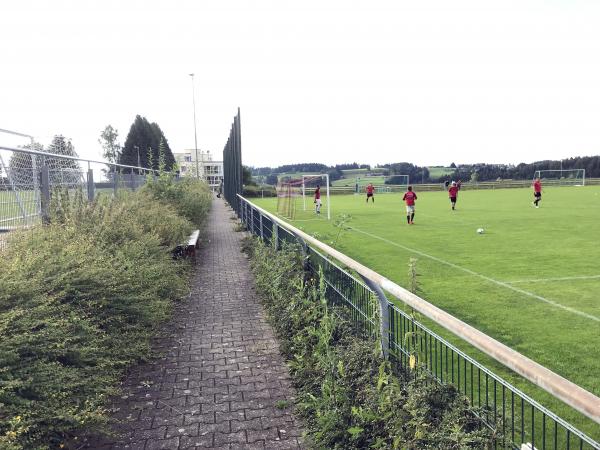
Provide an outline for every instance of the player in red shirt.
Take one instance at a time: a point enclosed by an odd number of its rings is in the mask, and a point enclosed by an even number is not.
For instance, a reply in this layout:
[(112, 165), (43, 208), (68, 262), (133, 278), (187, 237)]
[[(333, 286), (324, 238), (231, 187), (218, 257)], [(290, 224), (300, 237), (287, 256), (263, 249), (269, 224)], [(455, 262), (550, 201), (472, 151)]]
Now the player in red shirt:
[(458, 191), (460, 190), (460, 185), (453, 181), (450, 186), (448, 190), (448, 194), (451, 202), (452, 208), (452, 210), (455, 210), (455, 206), (456, 204)]
[(316, 214), (320, 214), (321, 204), (320, 187), (318, 184), (315, 190), (314, 196), (315, 210)]
[(375, 189), (371, 182), (367, 187), (366, 185), (366, 191), (367, 195), (366, 202), (368, 203), (369, 198), (373, 199), (372, 200), (372, 203), (374, 203), (374, 191)]
[(404, 194), (403, 199), (406, 203), (407, 219), (407, 224), (414, 224), (415, 206), (415, 200), (417, 199), (417, 195), (412, 190), (412, 186), (408, 186), (408, 191)]
[(533, 183), (534, 197), (533, 205), (537, 208), (539, 208), (539, 205), (538, 205), (541, 200), (541, 196), (542, 188), (541, 182), (539, 178), (536, 178)]

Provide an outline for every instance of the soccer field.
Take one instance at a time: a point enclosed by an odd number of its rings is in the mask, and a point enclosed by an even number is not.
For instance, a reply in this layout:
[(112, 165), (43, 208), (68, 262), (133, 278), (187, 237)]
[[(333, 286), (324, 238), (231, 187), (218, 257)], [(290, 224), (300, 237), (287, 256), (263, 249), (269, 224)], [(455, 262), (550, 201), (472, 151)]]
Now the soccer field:
[[(531, 189), (477, 190), (460, 192), (456, 210), (452, 212), (446, 191), (419, 193), (416, 185), (417, 195), (415, 225), (408, 225), (401, 194), (376, 194), (376, 202), (366, 204), (364, 195), (331, 196), (332, 221), (316, 216), (312, 211), (302, 212), (300, 200), (296, 218), (291, 223), (403, 286), (408, 286), (408, 258), (418, 258), (420, 296), (480, 330), (594, 393), (600, 395), (600, 219), (600, 186), (545, 188), (539, 210), (532, 206)], [(442, 332), (450, 340), (549, 407), (598, 440), (600, 436), (599, 427), (536, 389), (522, 382), (484, 356)], [(346, 224), (352, 229), (339, 233), (333, 222), (341, 213), (353, 216)], [(276, 199), (258, 199), (256, 204), (276, 213)], [(477, 235), (478, 227), (486, 231)], [(306, 205), (313, 209), (310, 198)]]

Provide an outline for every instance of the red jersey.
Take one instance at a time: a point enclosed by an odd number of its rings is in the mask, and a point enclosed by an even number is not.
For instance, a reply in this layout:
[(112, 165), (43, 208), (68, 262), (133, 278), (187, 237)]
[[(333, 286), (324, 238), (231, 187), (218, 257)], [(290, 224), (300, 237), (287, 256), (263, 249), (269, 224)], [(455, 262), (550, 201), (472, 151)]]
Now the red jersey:
[(459, 187), (457, 186), (451, 186), (448, 190), (449, 197), (456, 197), (459, 190)]
[(314, 196), (315, 200), (320, 199), (320, 188), (317, 188), (315, 191), (315, 192)]
[(537, 180), (535, 182), (534, 180), (533, 186), (534, 192), (538, 193), (541, 192), (542, 189), (541, 182)]
[(409, 191), (404, 194), (403, 199), (406, 203), (407, 206), (413, 206), (415, 205), (415, 201), (417, 198), (417, 196), (414, 192), (410, 191)]
[(370, 185), (369, 184), (366, 188), (368, 194), (373, 194), (374, 190), (374, 186)]

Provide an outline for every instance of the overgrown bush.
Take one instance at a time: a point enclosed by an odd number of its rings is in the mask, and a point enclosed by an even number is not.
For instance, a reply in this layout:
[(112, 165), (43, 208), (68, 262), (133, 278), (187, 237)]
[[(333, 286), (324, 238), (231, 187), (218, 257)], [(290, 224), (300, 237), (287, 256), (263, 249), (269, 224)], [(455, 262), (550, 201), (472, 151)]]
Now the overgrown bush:
[(323, 280), (306, 278), (296, 249), (290, 248), (277, 252), (255, 240), (248, 240), (244, 247), (250, 254), (254, 273), (272, 324), (281, 342), (281, 349), (288, 362), (294, 383), (299, 393), (298, 406), (308, 428), (309, 441), (316, 448), (341, 449), (474, 449), (489, 448), (492, 438), (491, 433), (481, 422), (470, 408), (466, 399), (452, 386), (441, 386), (420, 375), (395, 373), (389, 363), (380, 356), (378, 346), (373, 340), (358, 334), (342, 317), (344, 312), (333, 312), (325, 300)]
[(199, 206), (192, 204), (190, 192), (204, 192), (204, 188), (186, 184), (174, 189), (175, 194), (157, 200), (150, 189), (122, 196), (117, 199), (101, 198), (89, 205), (80, 192), (70, 196), (65, 192), (53, 192), (51, 224), (14, 235), (0, 259), (0, 449), (58, 448), (65, 439), (82, 429), (99, 429), (109, 420), (106, 408), (108, 397), (116, 393), (119, 381), (128, 365), (151, 356), (150, 339), (157, 334), (159, 325), (169, 316), (173, 302), (182, 297), (188, 290), (188, 264), (172, 258), (172, 250), (195, 226), (177, 213), (177, 207), (201, 223), (208, 209), (203, 196)]
[(174, 206), (178, 212), (188, 219), (196, 226), (202, 226), (210, 208), (212, 195), (207, 184), (188, 177), (187, 176), (176, 181), (171, 173), (161, 173), (157, 179), (150, 178), (146, 184), (142, 189), (142, 191), (150, 194), (155, 198), (161, 201)]

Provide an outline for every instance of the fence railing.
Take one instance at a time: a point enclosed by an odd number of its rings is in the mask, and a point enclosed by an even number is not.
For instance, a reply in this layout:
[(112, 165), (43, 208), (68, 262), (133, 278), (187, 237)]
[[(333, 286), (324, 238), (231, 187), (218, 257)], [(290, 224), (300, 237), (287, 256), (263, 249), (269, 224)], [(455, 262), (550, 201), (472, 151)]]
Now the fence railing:
[[(478, 409), (482, 421), (494, 431), (494, 448), (513, 449), (600, 449), (600, 444), (473, 359), (388, 300), (387, 295), (398, 299), (518, 374), (600, 424), (600, 402), (599, 398), (409, 292), (382, 276), (271, 214), (239, 195), (238, 216), (248, 231), (279, 248), (282, 242), (297, 243), (309, 262), (309, 267), (316, 272), (321, 269), (324, 276), (328, 301), (345, 306), (355, 324), (368, 332), (379, 332), (384, 353), (393, 364), (405, 371), (424, 370), (439, 383), (452, 383)], [(378, 298), (378, 314), (374, 314), (377, 307), (372, 298)], [(348, 271), (357, 273), (361, 280)]]
[(17, 230), (30, 228), (48, 219), (50, 200), (53, 192), (58, 188), (70, 191), (80, 190), (91, 202), (100, 191), (115, 193), (120, 189), (136, 190), (146, 182), (148, 174), (155, 172), (151, 169), (88, 159), (42, 151), (42, 146), (29, 135), (0, 129), (0, 134), (4, 136), (8, 135), (26, 139), (24, 147), (0, 145), (0, 249), (5, 247), (7, 234)]

